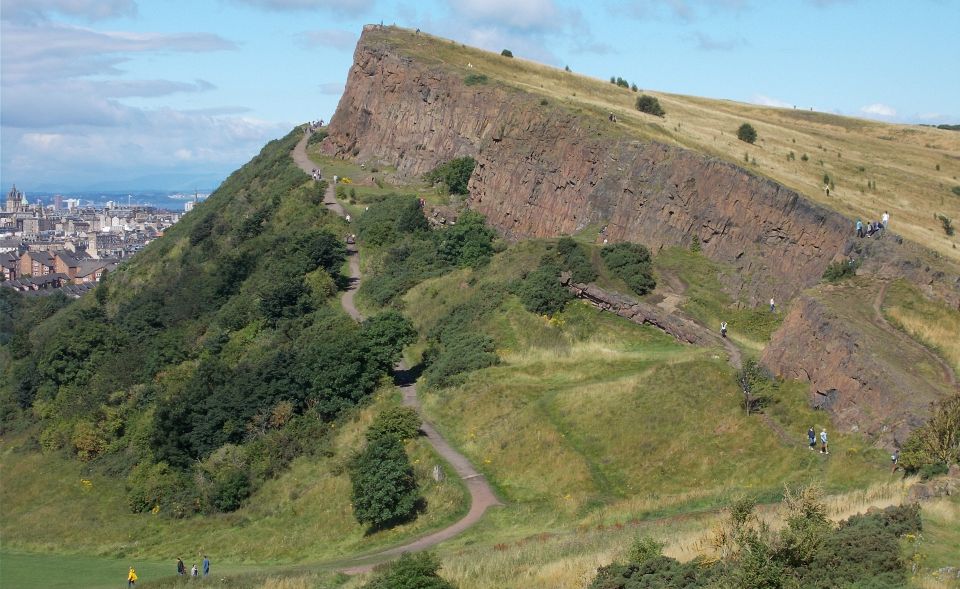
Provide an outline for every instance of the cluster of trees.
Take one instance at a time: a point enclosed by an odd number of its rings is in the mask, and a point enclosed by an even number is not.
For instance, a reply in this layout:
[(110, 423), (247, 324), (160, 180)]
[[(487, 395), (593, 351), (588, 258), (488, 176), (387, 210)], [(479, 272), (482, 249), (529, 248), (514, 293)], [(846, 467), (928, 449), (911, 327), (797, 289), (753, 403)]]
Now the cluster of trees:
[(610, 83), (620, 87), (632, 90), (633, 92), (637, 92), (639, 89), (635, 83), (631, 84), (625, 79), (621, 77), (617, 76), (611, 76)]
[(731, 507), (728, 518), (716, 532), (711, 542), (718, 552), (717, 558), (699, 558), (684, 564), (662, 554), (663, 544), (649, 538), (640, 538), (633, 544), (625, 560), (599, 569), (589, 589), (615, 589), (725, 587), (752, 589), (861, 587), (882, 589), (906, 586), (907, 566), (901, 555), (900, 537), (920, 531), (919, 505), (904, 505), (852, 517), (836, 526), (828, 520), (817, 489), (810, 488), (794, 493), (787, 493), (782, 507), (786, 526), (777, 534), (755, 515), (753, 501), (740, 500)]
[(476, 161), (473, 157), (467, 156), (466, 157), (456, 158), (444, 163), (438, 165), (432, 170), (424, 175), (424, 180), (432, 184), (444, 184), (452, 194), (464, 195), (468, 194), (468, 183), (476, 165)]
[(947, 472), (949, 465), (960, 464), (960, 394), (956, 394), (941, 401), (935, 406), (933, 414), (929, 421), (911, 433), (901, 450), (899, 463), (908, 474), (919, 473), (925, 477)]
[(32, 431), (43, 451), (67, 453), (128, 482), (130, 508), (136, 511), (151, 510), (177, 515), (234, 510), (261, 482), (277, 475), (297, 455), (328, 451), (327, 424), (367, 397), (390, 370), (402, 347), (415, 336), (411, 323), (395, 312), (381, 313), (359, 326), (327, 302), (346, 281), (339, 273), (345, 257), (343, 221), (322, 207), (322, 189), (293, 164), (289, 155), (300, 135), (298, 131), (268, 144), (256, 158), (229, 177), (215, 193), (168, 232), (99, 285), (95, 295), (71, 303), (54, 296), (21, 303), (0, 290), (0, 355), (4, 360), (0, 374), (0, 407), (4, 428)]

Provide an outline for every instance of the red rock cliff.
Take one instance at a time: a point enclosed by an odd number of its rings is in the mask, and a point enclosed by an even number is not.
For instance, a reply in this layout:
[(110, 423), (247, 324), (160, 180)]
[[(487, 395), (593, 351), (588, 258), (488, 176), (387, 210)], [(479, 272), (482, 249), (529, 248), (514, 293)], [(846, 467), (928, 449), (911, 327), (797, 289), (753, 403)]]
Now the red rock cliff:
[(451, 158), (470, 155), (479, 161), (470, 183), (469, 206), (485, 214), (491, 223), (509, 239), (569, 234), (589, 226), (606, 227), (598, 239), (639, 241), (654, 249), (669, 245), (686, 245), (697, 235), (707, 256), (736, 265), (742, 278), (728, 288), (754, 302), (773, 296), (784, 300), (818, 281), (826, 265), (843, 249), (852, 228), (849, 221), (778, 184), (730, 164), (682, 148), (625, 137), (616, 124), (574, 113), (560, 106), (540, 104), (540, 98), (494, 82), (469, 86), (462, 81), (469, 70), (419, 62), (391, 50), (375, 30), (361, 36), (346, 88), (329, 128), (328, 151), (395, 164), (401, 175), (416, 176)]

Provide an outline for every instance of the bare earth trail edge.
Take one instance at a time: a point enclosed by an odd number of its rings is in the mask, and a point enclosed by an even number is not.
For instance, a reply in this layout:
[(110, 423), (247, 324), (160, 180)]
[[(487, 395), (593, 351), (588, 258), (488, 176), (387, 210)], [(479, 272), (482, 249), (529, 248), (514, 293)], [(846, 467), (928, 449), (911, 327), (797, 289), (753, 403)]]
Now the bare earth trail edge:
[[(462, 518), (451, 525), (407, 543), (373, 554), (341, 562), (346, 564), (340, 571), (349, 574), (369, 572), (374, 566), (406, 552), (422, 551), (454, 537), (477, 523), (489, 507), (503, 505), (497, 498), (486, 478), (471, 464), (467, 458), (455, 450), (437, 431), (431, 423), (424, 418), (417, 394), (416, 382), (404, 382), (397, 385), (405, 405), (416, 409), (422, 420), (421, 429), (434, 450), (446, 461), (463, 481), (470, 494), (471, 504), (468, 513)], [(362, 278), (360, 270), (358, 251), (355, 245), (349, 245), (348, 250), (348, 261), (350, 284), (340, 300), (343, 308), (354, 320), (361, 321), (365, 319), (354, 304), (354, 298)], [(316, 165), (311, 161), (306, 152), (306, 146), (310, 136), (306, 131), (293, 150), (292, 159), (306, 174), (311, 174)], [(331, 210), (342, 217), (347, 214), (335, 197), (335, 187), (330, 183), (324, 197), (324, 204)], [(396, 367), (396, 372), (403, 374), (409, 367), (402, 361)]]

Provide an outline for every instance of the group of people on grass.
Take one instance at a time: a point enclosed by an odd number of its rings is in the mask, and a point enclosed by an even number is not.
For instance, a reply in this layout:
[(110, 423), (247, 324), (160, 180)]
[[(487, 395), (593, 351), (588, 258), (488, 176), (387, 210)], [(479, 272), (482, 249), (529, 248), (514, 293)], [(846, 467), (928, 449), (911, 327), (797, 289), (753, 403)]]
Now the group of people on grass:
[(324, 126), (324, 122), (323, 118), (318, 120), (308, 122), (307, 133), (312, 132)]
[(886, 210), (881, 217), (881, 221), (870, 221), (865, 224), (858, 218), (855, 225), (856, 233), (858, 238), (870, 237), (876, 235), (879, 237), (880, 232), (886, 229), (889, 223), (889, 214)]
[[(127, 580), (128, 582), (128, 589), (134, 587), (139, 578), (133, 566), (129, 567)], [(182, 558), (177, 557), (177, 576), (186, 576), (188, 572)], [(201, 564), (203, 577), (208, 577), (210, 570), (210, 560), (205, 554)], [(194, 563), (189, 572), (191, 577), (199, 578), (201, 569)]]
[(312, 179), (316, 181), (322, 180), (322, 173), (320, 169), (318, 168), (314, 168), (311, 173)]
[[(821, 429), (819, 436), (821, 445), (820, 452), (822, 454), (829, 454), (828, 445), (828, 435), (825, 429)], [(811, 426), (808, 430), (807, 434), (808, 440), (808, 446), (811, 451), (815, 450), (817, 443), (817, 436), (814, 427)]]

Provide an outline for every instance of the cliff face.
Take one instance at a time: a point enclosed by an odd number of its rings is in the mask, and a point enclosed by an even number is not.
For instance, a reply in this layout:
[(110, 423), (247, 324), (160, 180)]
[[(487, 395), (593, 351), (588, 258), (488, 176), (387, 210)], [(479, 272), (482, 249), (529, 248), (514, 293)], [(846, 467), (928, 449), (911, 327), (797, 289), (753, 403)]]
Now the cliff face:
[(741, 279), (726, 286), (752, 303), (773, 296), (784, 300), (818, 281), (826, 265), (843, 250), (851, 229), (849, 221), (784, 187), (735, 166), (682, 148), (626, 138), (616, 124), (589, 118), (540, 101), (537, 97), (494, 83), (466, 85), (463, 78), (469, 73), (444, 65), (428, 65), (393, 52), (368, 32), (361, 37), (343, 96), (329, 127), (328, 153), (355, 154), (361, 159), (376, 159), (395, 165), (401, 175), (416, 176), (451, 158), (470, 155), (479, 161), (470, 184), (470, 207), (480, 211), (507, 238), (543, 237), (571, 233), (591, 226), (599, 228), (598, 240), (642, 242), (655, 250), (668, 245), (687, 246), (696, 235), (706, 255), (739, 268)]
[(815, 296), (801, 295), (792, 305), (791, 310), (765, 350), (761, 360), (777, 377), (810, 382), (810, 404), (831, 413), (837, 426), (850, 431), (859, 431), (889, 446), (898, 441), (902, 443), (910, 431), (926, 421), (930, 414), (930, 404), (955, 390), (943, 367), (931, 353), (903, 332), (892, 328), (869, 302), (870, 290), (847, 291), (842, 287), (826, 287)]

